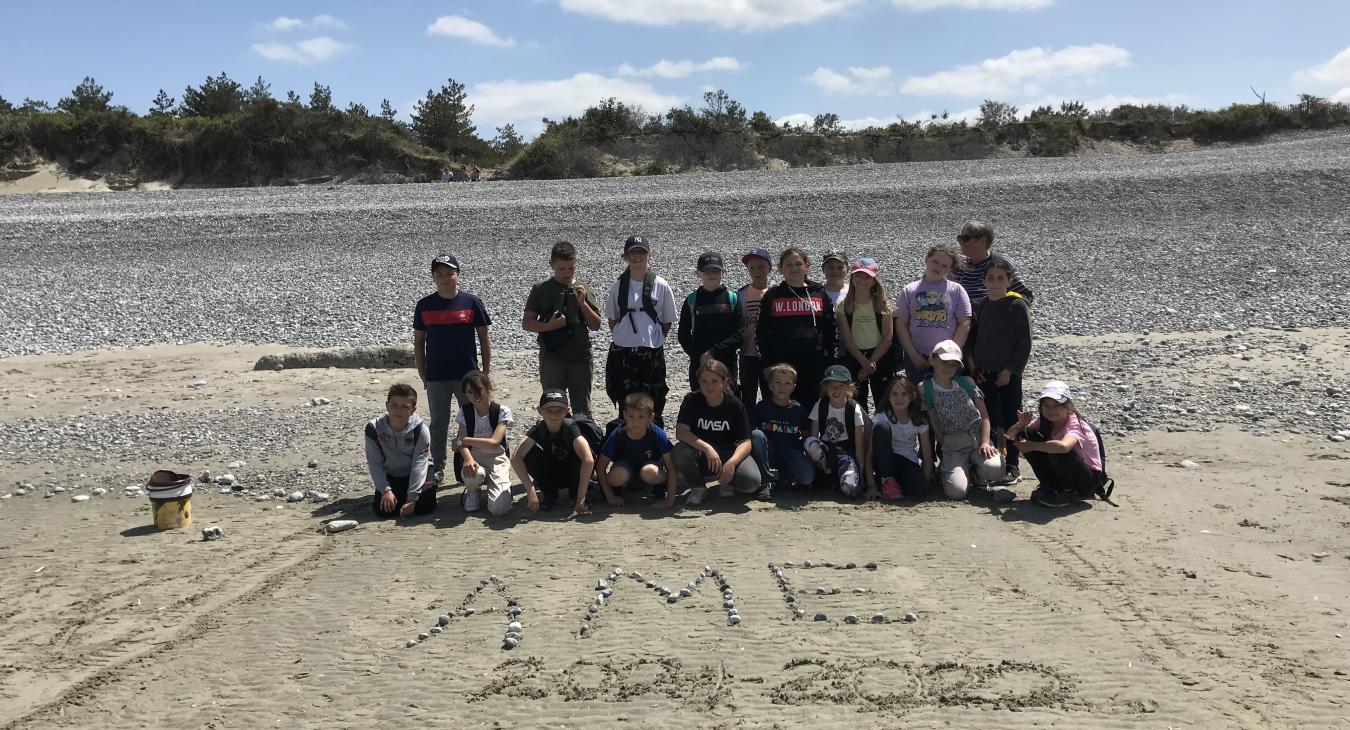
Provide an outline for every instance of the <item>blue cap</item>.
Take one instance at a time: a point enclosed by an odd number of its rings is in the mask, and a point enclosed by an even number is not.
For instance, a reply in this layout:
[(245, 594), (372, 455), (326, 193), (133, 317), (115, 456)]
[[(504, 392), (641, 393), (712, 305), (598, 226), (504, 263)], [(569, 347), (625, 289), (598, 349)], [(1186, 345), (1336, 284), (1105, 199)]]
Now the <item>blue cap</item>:
[(751, 258), (757, 257), (763, 259), (772, 265), (773, 261), (772, 256), (767, 249), (760, 247), (753, 249), (742, 257), (742, 263), (747, 264)]

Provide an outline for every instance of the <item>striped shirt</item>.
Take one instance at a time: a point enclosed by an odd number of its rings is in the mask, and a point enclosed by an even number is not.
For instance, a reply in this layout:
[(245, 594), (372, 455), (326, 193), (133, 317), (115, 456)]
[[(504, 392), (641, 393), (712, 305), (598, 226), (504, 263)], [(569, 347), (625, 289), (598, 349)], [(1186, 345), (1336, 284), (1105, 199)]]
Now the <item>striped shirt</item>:
[[(967, 291), (971, 302), (987, 296), (987, 292), (984, 282), (984, 276), (992, 257), (987, 257), (982, 261), (977, 263), (964, 256), (964, 267), (952, 277)], [(1024, 298), (1029, 307), (1034, 303), (1034, 294), (1017, 272), (1017, 264), (1013, 259), (1001, 255), (1013, 268), (1013, 280), (1009, 290), (1016, 292)]]

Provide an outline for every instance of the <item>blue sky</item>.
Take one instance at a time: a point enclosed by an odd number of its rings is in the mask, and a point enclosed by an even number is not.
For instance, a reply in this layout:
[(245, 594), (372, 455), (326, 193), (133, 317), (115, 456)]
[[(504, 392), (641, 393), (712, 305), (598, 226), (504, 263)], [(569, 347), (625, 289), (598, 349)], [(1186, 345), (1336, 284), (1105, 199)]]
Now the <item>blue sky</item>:
[(1250, 87), (1286, 103), (1305, 91), (1350, 102), (1350, 3), (1345, 0), (1111, 0), (506, 0), (456, 3), (368, 2), (25, 2), (2, 0), (0, 18), (7, 49), (0, 70), (0, 95), (15, 104), (28, 96), (54, 103), (88, 74), (114, 93), (114, 101), (143, 113), (160, 88), (179, 98), (183, 89), (221, 71), (246, 84), (261, 74), (278, 98), (292, 88), (307, 98), (315, 80), (328, 84), (338, 105), (358, 100), (373, 109), (386, 97), (406, 116), (413, 102), (451, 77), (467, 86), (480, 134), (491, 138), (494, 128), (510, 121), (528, 135), (538, 130), (540, 117), (561, 118), (611, 95), (659, 113), (676, 104), (700, 105), (703, 91), (722, 87), (747, 107), (782, 121), (833, 111), (853, 127), (939, 113), (967, 114), (988, 97), (1029, 109), (1039, 104), (1075, 98), (1096, 106), (1155, 101), (1208, 109), (1254, 99)]

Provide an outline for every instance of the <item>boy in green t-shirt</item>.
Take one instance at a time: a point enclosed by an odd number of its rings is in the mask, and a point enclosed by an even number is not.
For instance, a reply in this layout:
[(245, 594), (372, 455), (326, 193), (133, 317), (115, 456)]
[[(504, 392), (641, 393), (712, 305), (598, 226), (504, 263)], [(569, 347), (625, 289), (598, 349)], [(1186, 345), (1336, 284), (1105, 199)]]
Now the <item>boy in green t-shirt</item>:
[(565, 390), (574, 413), (591, 414), (590, 399), (593, 377), (589, 332), (600, 329), (602, 320), (597, 303), (589, 289), (574, 279), (576, 268), (576, 248), (571, 242), (559, 241), (552, 248), (549, 262), (554, 276), (532, 287), (526, 303), (522, 323), (524, 330), (538, 334), (540, 349), (540, 381), (544, 388)]

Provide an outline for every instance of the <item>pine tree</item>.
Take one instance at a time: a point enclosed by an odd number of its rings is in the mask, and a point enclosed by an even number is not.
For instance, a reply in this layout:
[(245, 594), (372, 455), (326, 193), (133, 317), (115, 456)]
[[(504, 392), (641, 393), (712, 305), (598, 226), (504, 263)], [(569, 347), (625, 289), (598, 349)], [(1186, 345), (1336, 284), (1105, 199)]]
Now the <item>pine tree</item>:
[(351, 102), (346, 110), (346, 114), (353, 117), (360, 118), (368, 118), (370, 115), (366, 106), (356, 102)]
[(286, 103), (287, 105), (296, 106), (303, 106), (303, 102), (300, 96), (294, 90), (290, 90), (287, 92)]
[(493, 150), (503, 159), (513, 158), (525, 145), (522, 138), (516, 131), (512, 123), (508, 123), (501, 127), (498, 127), (496, 136), (490, 143)]
[(175, 112), (175, 99), (169, 96), (164, 89), (160, 89), (158, 94), (153, 101), (149, 112), (150, 116), (161, 117), (172, 116)]
[(387, 98), (382, 100), (380, 110), (380, 116), (389, 121), (394, 121), (397, 111)]
[(14, 106), (0, 95), (0, 114), (10, 114), (14, 112)]
[(322, 112), (333, 111), (331, 88), (315, 82), (313, 90), (310, 96), (309, 106), (313, 110)]
[(254, 104), (273, 99), (270, 89), (270, 83), (266, 82), (261, 76), (258, 76), (254, 83), (243, 93), (243, 99), (246, 104)]
[(466, 95), (463, 85), (450, 78), (438, 93), (429, 89), (425, 99), (417, 102), (411, 117), (411, 129), (422, 144), (437, 150), (448, 153), (462, 152), (472, 148), (476, 130), (470, 120), (474, 107), (465, 103)]
[(106, 92), (92, 77), (86, 76), (82, 81), (73, 91), (71, 96), (62, 98), (57, 105), (57, 110), (74, 115), (80, 115), (108, 111), (110, 107), (109, 102), (113, 96), (112, 92)]
[(244, 103), (240, 84), (232, 80), (222, 71), (218, 77), (208, 77), (200, 87), (186, 87), (179, 111), (182, 117), (216, 117), (238, 112)]

